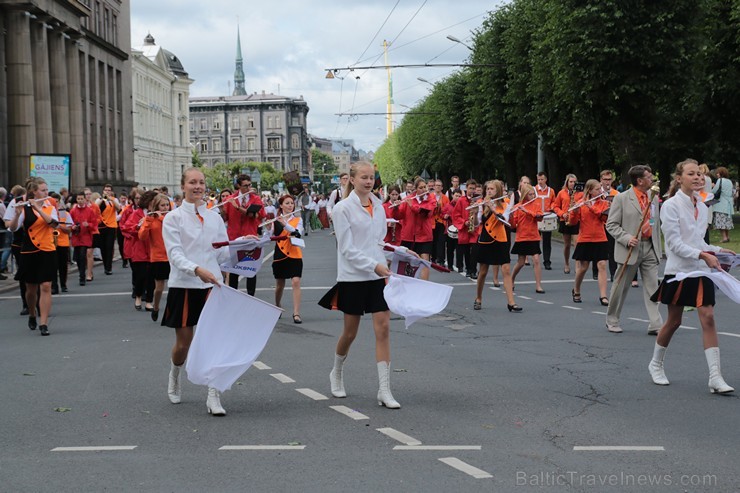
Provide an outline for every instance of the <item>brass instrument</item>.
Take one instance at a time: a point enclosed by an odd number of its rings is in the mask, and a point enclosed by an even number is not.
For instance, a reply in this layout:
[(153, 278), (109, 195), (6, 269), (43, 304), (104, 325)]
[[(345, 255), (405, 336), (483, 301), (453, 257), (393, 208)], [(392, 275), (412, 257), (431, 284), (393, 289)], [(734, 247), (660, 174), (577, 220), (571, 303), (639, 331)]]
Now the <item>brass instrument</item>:
[(213, 201), (216, 200), (217, 196), (218, 195), (214, 192), (211, 192), (209, 195), (209, 200)]
[(473, 233), (476, 227), (475, 222), (477, 216), (477, 212), (475, 209), (471, 209), (469, 213), (468, 223), (468, 233)]
[(572, 226), (573, 224), (571, 221), (572, 216), (569, 212), (574, 208), (575, 202), (575, 190), (574, 188), (569, 190), (570, 200), (569, 207), (565, 214), (569, 215), (565, 221), (566, 225)]
[(396, 222), (392, 222), (390, 225), (391, 231), (391, 243), (394, 243), (396, 240)]

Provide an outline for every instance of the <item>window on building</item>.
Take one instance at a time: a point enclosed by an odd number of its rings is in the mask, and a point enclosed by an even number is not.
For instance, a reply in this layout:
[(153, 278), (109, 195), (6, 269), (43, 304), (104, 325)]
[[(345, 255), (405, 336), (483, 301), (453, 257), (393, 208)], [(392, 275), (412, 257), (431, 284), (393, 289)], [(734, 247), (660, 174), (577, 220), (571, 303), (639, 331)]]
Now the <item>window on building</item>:
[(299, 170), (300, 164), (300, 158), (298, 157), (292, 157), (291, 164), (291, 169), (295, 170)]
[(95, 2), (94, 17), (95, 27), (94, 25), (94, 30), (98, 35), (102, 35), (102, 20), (101, 7), (101, 3), (99, 0)]
[(199, 148), (201, 153), (202, 153), (208, 152), (208, 143), (206, 140), (203, 140), (199, 141)]
[(255, 124), (254, 119), (252, 116), (249, 116), (248, 119), (248, 128), (253, 129), (255, 128)]
[(268, 151), (272, 151), (272, 152), (281, 150), (280, 149), (280, 138), (278, 137), (268, 137), (267, 139), (267, 143)]
[(241, 150), (240, 142), (240, 138), (236, 137), (231, 139), (231, 151), (234, 152), (240, 152)]
[(233, 116), (231, 122), (231, 129), (234, 130), (239, 130), (240, 128), (240, 121), (238, 116)]
[(205, 119), (201, 119), (200, 122), (200, 130), (207, 130), (207, 120)]
[(300, 139), (299, 134), (295, 133), (293, 133), (291, 139), (291, 145), (293, 149), (300, 149)]
[(296, 116), (293, 116), (292, 119), (292, 126), (300, 126), (300, 118)]
[(182, 93), (178, 93), (178, 111), (182, 111), (183, 109), (183, 95)]
[(218, 120), (214, 120), (213, 123), (213, 130), (220, 130), (221, 128), (220, 121)]
[(179, 126), (179, 146), (181, 146), (181, 148), (184, 144), (184, 127), (181, 123)]
[(190, 119), (189, 124), (189, 129), (192, 133), (193, 132), (195, 127), (194, 122), (194, 120)]
[(213, 152), (221, 152), (221, 140), (219, 139), (214, 139), (212, 143), (213, 145)]
[(118, 26), (117, 15), (114, 13), (112, 16), (112, 42), (116, 47), (118, 44)]
[(254, 152), (255, 150), (255, 145), (256, 141), (255, 138), (251, 137), (249, 138), (247, 138), (247, 150), (250, 152)]
[(267, 120), (267, 127), (268, 129), (272, 129), (273, 127), (273, 117), (268, 117)]
[(275, 124), (274, 128), (279, 128), (281, 127), (280, 122), (280, 116), (275, 116)]
[(104, 26), (103, 35), (102, 37), (106, 40), (110, 41), (111, 37), (110, 28), (110, 11), (108, 8), (104, 8)]

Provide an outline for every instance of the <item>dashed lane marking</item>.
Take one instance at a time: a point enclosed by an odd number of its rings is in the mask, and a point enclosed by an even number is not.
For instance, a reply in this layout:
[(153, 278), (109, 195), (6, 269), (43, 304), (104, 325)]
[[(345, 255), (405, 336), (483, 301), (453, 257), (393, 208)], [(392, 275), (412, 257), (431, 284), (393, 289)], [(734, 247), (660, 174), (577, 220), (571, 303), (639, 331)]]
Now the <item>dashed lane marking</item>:
[(665, 448), (662, 446), (574, 446), (573, 449), (575, 451), (665, 451)]
[(527, 296), (521, 295), (517, 295), (517, 297), (518, 297), (525, 300), (532, 300), (532, 298)]
[(553, 305), (555, 303), (543, 300), (539, 300), (536, 302), (543, 304), (549, 305)]
[(395, 440), (408, 446), (416, 446), (421, 445), (422, 442), (401, 432), (396, 430), (392, 428), (381, 428), (376, 430)]
[(296, 381), (294, 380), (288, 376), (281, 373), (274, 373), (276, 374), (271, 374), (269, 375), (276, 379), (282, 383), (293, 383)]
[(271, 367), (267, 365), (260, 361), (256, 361), (251, 365), (260, 370), (268, 370), (272, 369)]
[(735, 334), (726, 332), (718, 332), (718, 334), (723, 335), (739, 338), (740, 338), (740, 336), (739, 334)]
[(605, 312), (597, 311), (593, 311), (590, 313), (600, 315), (604, 315), (608, 314)]
[(641, 319), (640, 318), (628, 317), (628, 320), (637, 321), (635, 322), (649, 323), (649, 320)]
[(99, 451), (128, 451), (133, 450), (137, 448), (137, 446), (80, 446), (76, 447), (57, 447), (51, 450), (51, 452), (76, 452)]
[(394, 446), (393, 450), (406, 451), (449, 451), (472, 450), (480, 451), (482, 447), (479, 445), (398, 445)]
[(578, 311), (580, 311), (583, 309), (581, 308), (564, 305), (563, 305), (560, 307), (567, 309)]
[(350, 408), (345, 406), (330, 406), (330, 408), (354, 420), (360, 420), (369, 419), (369, 417)]
[(493, 476), (485, 471), (484, 471), (469, 464), (454, 457), (449, 457), (445, 458), (439, 458), (438, 460), (464, 473), (477, 479), (483, 479), (492, 478)]
[(323, 400), (328, 400), (328, 397), (320, 393), (308, 388), (299, 388), (294, 390), (316, 401)]
[(231, 451), (253, 451), (268, 450), (266, 451), (279, 450), (283, 451), (288, 450), (304, 450), (306, 446), (304, 445), (226, 445), (219, 448), (218, 450)]

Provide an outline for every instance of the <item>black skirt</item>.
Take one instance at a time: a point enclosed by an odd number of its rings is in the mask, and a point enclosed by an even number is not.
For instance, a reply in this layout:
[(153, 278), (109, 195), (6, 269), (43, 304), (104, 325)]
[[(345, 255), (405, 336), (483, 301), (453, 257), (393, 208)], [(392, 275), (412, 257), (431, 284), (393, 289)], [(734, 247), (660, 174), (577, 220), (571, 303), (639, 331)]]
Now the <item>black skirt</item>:
[(479, 243), (477, 261), (479, 264), (494, 265), (500, 265), (509, 264), (511, 261), (508, 242), (495, 242), (489, 243)]
[(608, 241), (602, 242), (578, 242), (572, 256), (573, 260), (588, 261), (593, 261), (608, 260), (609, 256), (609, 248)]
[(515, 242), (513, 247), (511, 251), (512, 254), (521, 255), (537, 255), (541, 254), (540, 243), (539, 241), (522, 241), (518, 242)]
[(558, 230), (561, 234), (575, 235), (579, 235), (579, 224), (573, 225), (568, 225), (563, 221), (559, 221), (559, 225)]
[(426, 254), (432, 255), (433, 251), (433, 242), (414, 242), (402, 241), (401, 245), (413, 251), (419, 255)]
[(383, 290), (386, 283), (385, 279), (380, 279), (376, 280), (352, 282), (339, 282), (328, 291), (317, 304), (330, 310), (338, 310), (350, 315), (362, 315), (366, 313), (372, 313), (388, 311), (389, 309), (383, 295)]
[(31, 284), (40, 284), (46, 282), (51, 282), (55, 279), (57, 271), (57, 251), (42, 251), (40, 250), (32, 253), (21, 253), (19, 257), (20, 259), (16, 279)]
[(170, 265), (168, 261), (164, 261), (162, 262), (153, 262), (149, 264), (150, 274), (154, 280), (168, 280), (170, 272)]
[(696, 307), (705, 306), (715, 306), (715, 287), (713, 282), (708, 277), (687, 278), (681, 281), (669, 282), (676, 275), (666, 275), (659, 286), (657, 290), (651, 297), (651, 301), (671, 305)]
[(272, 263), (272, 268), (274, 279), (291, 279), (295, 277), (301, 278), (303, 265), (302, 259), (298, 259), (287, 257), (279, 261)]
[(194, 327), (197, 323), (206, 301), (212, 288), (201, 289), (181, 288), (174, 288), (170, 287), (167, 296), (167, 301), (161, 325), (173, 328)]

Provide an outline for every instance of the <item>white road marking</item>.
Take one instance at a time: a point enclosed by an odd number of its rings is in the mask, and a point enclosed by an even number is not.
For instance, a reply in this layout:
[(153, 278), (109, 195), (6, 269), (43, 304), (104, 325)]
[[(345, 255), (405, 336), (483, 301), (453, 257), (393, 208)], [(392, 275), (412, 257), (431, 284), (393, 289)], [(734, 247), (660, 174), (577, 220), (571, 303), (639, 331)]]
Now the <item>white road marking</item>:
[(602, 315), (606, 315), (607, 314), (606, 312), (596, 311), (592, 311), (592, 314)]
[(563, 305), (560, 307), (567, 309), (579, 311), (583, 309), (581, 308), (575, 307), (564, 305)]
[(649, 320), (641, 319), (640, 318), (628, 317), (628, 320), (636, 321), (638, 322), (649, 323)]
[(313, 390), (308, 388), (301, 388), (297, 389), (294, 389), (298, 392), (312, 399), (317, 401), (320, 400), (328, 400), (328, 397)]
[(456, 469), (477, 479), (483, 479), (492, 478), (493, 476), (485, 471), (470, 465), (454, 457), (448, 457), (446, 458), (439, 458), (438, 460)]
[(304, 450), (306, 446), (304, 445), (227, 445), (219, 448), (218, 450), (239, 451), (275, 450)]
[(739, 334), (735, 334), (726, 332), (718, 332), (718, 334), (734, 337), (740, 338), (740, 336)]
[(344, 406), (330, 406), (330, 408), (338, 412), (355, 420), (360, 420), (369, 419), (369, 417), (354, 410), (348, 407)]
[(394, 446), (393, 450), (406, 451), (431, 451), (474, 450), (481, 450), (481, 445), (407, 445)]
[(137, 448), (137, 446), (81, 446), (77, 447), (57, 447), (51, 450), (51, 452), (74, 452), (97, 451), (116, 451), (133, 450)]
[(575, 451), (665, 451), (665, 448), (662, 446), (574, 446), (573, 449)]
[(251, 365), (260, 370), (268, 370), (272, 369), (271, 367), (267, 365), (260, 361), (256, 361)]
[(699, 330), (699, 329), (694, 327), (683, 325), (681, 325), (680, 328), (690, 330)]
[(391, 438), (395, 440), (408, 446), (416, 446), (421, 445), (422, 442), (416, 439), (396, 430), (392, 428), (381, 428), (376, 430)]
[(531, 300), (532, 298), (527, 296), (521, 295), (517, 295), (517, 297), (518, 297), (525, 300)]
[(536, 302), (543, 304), (549, 305), (553, 305), (555, 303), (543, 300), (539, 300)]
[(291, 378), (281, 373), (274, 373), (276, 374), (271, 374), (269, 375), (276, 379), (282, 383), (293, 383), (296, 381)]

